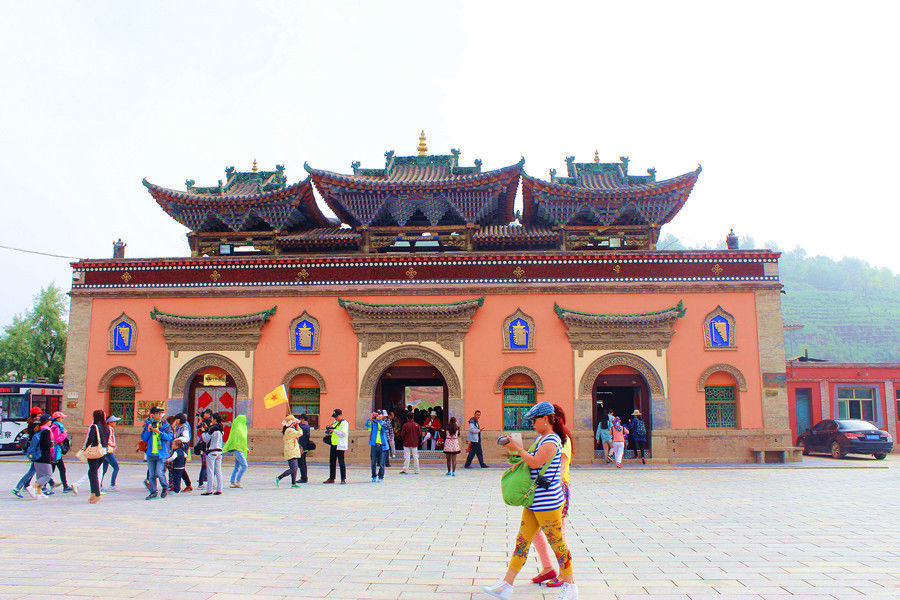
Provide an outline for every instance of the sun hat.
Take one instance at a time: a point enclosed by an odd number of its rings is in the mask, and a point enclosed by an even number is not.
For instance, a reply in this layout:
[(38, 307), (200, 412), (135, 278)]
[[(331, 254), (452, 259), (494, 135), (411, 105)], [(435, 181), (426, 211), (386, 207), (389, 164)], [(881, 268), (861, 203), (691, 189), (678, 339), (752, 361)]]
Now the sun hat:
[(119, 417), (112, 415), (114, 416), (109, 416), (106, 420), (107, 423), (113, 423), (117, 422), (121, 420)]
[(60, 411), (56, 411), (51, 414), (53, 419), (58, 419), (67, 418), (67, 415), (66, 415)]
[(283, 419), (282, 424), (284, 426), (289, 427), (294, 424), (298, 420), (291, 414), (289, 414)]
[(523, 416), (524, 419), (533, 419), (539, 417), (551, 415), (555, 414), (555, 410), (552, 404), (546, 401), (543, 401), (538, 403), (529, 410)]
[(639, 409), (635, 409), (632, 414), (632, 416), (642, 416), (642, 414)]

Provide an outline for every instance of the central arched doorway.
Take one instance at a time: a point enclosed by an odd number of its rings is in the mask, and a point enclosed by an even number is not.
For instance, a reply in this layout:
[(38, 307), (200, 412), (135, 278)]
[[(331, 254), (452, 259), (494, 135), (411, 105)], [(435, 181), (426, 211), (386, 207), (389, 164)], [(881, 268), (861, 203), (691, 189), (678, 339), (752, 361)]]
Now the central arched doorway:
[(447, 384), (440, 372), (435, 366), (422, 359), (409, 358), (399, 360), (392, 364), (381, 374), (376, 385), (373, 401), (373, 409), (393, 411), (397, 414), (408, 407), (421, 410), (438, 410), (442, 416), (448, 413), (449, 401)]

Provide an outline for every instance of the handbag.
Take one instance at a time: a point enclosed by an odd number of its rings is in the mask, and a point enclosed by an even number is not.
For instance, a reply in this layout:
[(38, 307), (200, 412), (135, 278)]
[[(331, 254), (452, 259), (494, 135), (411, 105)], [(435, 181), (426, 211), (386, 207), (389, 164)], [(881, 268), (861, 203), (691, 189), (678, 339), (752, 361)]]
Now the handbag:
[(98, 425), (93, 426), (97, 430), (97, 444), (83, 449), (83, 456), (88, 459), (96, 459), (103, 458), (107, 453), (107, 448), (102, 445)]
[(310, 440), (307, 445), (306, 451), (308, 452), (316, 449), (316, 443), (311, 440)]
[[(532, 505), (537, 484), (537, 479), (542, 477), (559, 452), (558, 448), (548, 461), (542, 466), (537, 478), (532, 479), (529, 466), (521, 457), (515, 456), (510, 457), (509, 461), (512, 466), (504, 472), (501, 478), (501, 489), (504, 502), (510, 506), (520, 506), (527, 508)], [(536, 441), (528, 451), (532, 452), (535, 447)]]

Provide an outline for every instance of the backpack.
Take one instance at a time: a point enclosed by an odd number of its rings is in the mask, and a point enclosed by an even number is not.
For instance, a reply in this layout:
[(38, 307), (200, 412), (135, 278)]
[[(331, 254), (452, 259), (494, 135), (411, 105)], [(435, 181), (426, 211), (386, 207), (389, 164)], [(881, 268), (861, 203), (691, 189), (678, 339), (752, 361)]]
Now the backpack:
[(642, 419), (637, 419), (634, 429), (634, 434), (639, 437), (645, 436), (646, 432), (645, 424)]
[(42, 458), (42, 453), (40, 445), (41, 431), (33, 435), (26, 450), (26, 455), (31, 462), (36, 462)]

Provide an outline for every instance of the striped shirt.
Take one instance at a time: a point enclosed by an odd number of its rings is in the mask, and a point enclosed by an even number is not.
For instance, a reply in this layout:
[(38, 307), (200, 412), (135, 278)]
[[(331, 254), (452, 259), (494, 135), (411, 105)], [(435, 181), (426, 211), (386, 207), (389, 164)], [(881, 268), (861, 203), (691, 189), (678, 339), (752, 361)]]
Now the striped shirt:
[[(552, 444), (556, 450), (555, 455), (545, 473), (544, 478), (551, 482), (548, 489), (538, 486), (535, 491), (534, 500), (529, 509), (533, 511), (548, 511), (560, 508), (564, 502), (564, 496), (561, 484), (561, 464), (562, 446), (559, 436), (553, 432), (541, 438), (532, 455), (536, 455), (540, 448), (546, 444)], [(534, 480), (539, 474), (541, 467), (531, 469), (531, 476)]]

